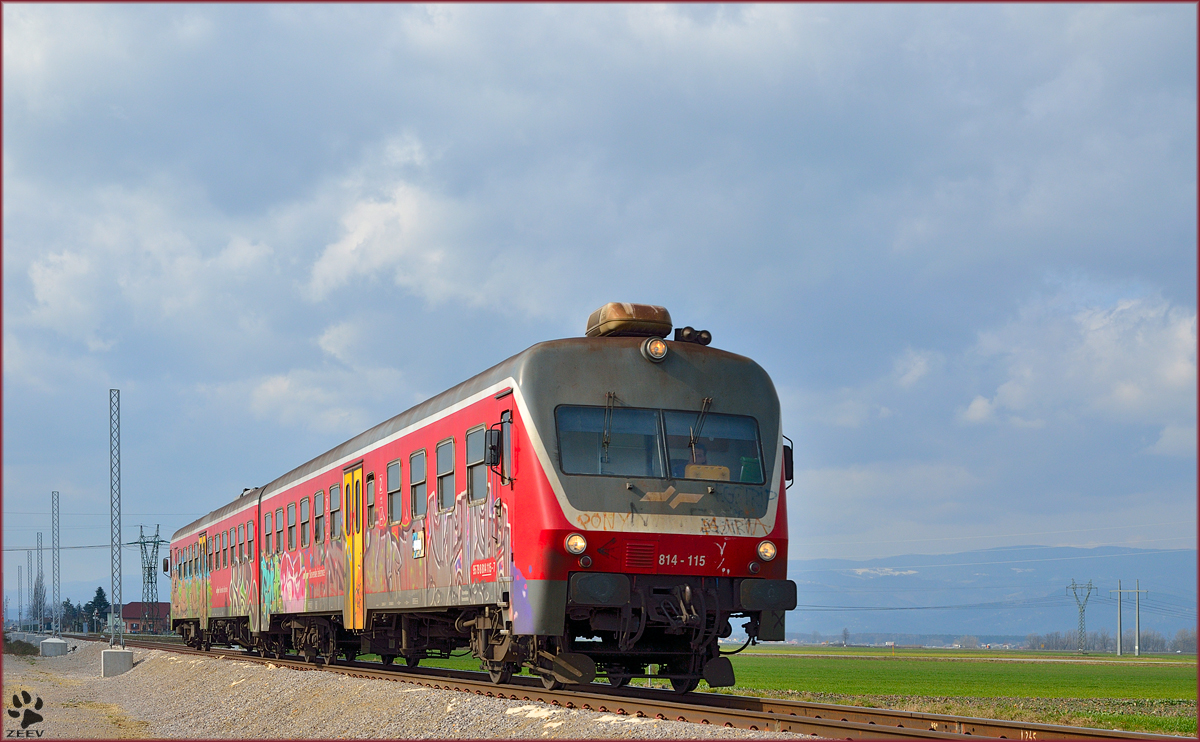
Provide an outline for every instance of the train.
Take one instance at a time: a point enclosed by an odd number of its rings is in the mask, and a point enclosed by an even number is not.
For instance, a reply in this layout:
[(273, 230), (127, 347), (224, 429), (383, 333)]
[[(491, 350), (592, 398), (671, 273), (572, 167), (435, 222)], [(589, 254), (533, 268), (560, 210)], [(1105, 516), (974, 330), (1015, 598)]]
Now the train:
[(784, 639), (784, 614), (796, 606), (796, 584), (787, 579), (787, 490), (793, 478), (792, 447), (782, 431), (779, 398), (767, 373), (751, 359), (710, 346), (711, 333), (674, 325), (662, 306), (613, 302), (590, 314), (584, 336), (541, 342), (346, 441), (264, 485), (246, 489), (231, 502), (174, 532), (163, 568), (171, 577), (171, 627), (191, 646), (233, 645), (263, 656), (296, 655), (316, 664), (349, 661), (371, 653), (388, 665), (471, 654), (496, 684), (523, 672), (539, 677), (547, 690), (604, 679), (614, 687), (648, 676), (666, 680), (676, 692), (735, 684), (728, 639), (739, 621), (747, 644)]

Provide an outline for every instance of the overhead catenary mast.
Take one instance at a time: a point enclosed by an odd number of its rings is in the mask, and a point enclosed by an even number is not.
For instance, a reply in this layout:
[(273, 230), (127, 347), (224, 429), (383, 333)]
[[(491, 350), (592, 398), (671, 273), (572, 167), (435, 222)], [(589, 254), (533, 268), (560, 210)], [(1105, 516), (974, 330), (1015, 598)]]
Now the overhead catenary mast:
[(121, 515), (120, 492), (120, 407), (119, 389), (110, 389), (110, 513), (111, 579), (110, 646), (120, 645), (124, 649), (123, 630), (121, 618), (122, 595), (121, 590)]
[(52, 491), (52, 561), (53, 601), (51, 609), (53, 620), (53, 637), (61, 638), (60, 566), (60, 544), (59, 491)]

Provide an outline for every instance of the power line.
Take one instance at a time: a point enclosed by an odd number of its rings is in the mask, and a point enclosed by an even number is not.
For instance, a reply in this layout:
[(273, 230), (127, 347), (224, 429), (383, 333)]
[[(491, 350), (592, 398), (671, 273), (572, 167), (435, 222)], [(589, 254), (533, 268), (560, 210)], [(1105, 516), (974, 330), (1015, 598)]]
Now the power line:
[(803, 609), (809, 611), (880, 611), (884, 612), (897, 611), (950, 610), (965, 610), (1007, 608), (1037, 606), (1067, 605), (1065, 596), (1046, 596), (1042, 597), (1010, 601), (999, 601), (952, 605), (918, 606), (851, 606), (829, 605), (797, 605), (797, 610)]
[[(857, 545), (864, 544), (897, 543), (916, 543), (961, 540), (978, 540), (982, 538), (1005, 538), (1076, 533), (1085, 533), (1114, 530), (1127, 530), (1137, 528), (1149, 528), (1178, 525), (1178, 521), (1172, 522), (1126, 526), (1117, 526), (1092, 528), (1004, 534), (950, 536), (931, 538), (855, 541), (806, 541), (807, 544), (821, 546)], [(1181, 536), (1166, 540), (1173, 540), (1177, 538), (1187, 538), (1191, 536)]]
[[(895, 566), (889, 566), (884, 568), (895, 570), (925, 568), (943, 568), (969, 566), (989, 566), (1011, 564), (1066, 561), (1074, 560), (1112, 558), (1116, 557), (1125, 558), (1181, 551), (1177, 549), (1166, 549), (1164, 550), (1152, 550), (1142, 551), (1137, 554), (1118, 554), (1096, 555), (1065, 557), (1049, 557), (1045, 558), (975, 562), (950, 562), (942, 564), (930, 564)], [(857, 567), (829, 567), (817, 569), (806, 569), (794, 570), (799, 573), (816, 572), (845, 572), (865, 568)]]

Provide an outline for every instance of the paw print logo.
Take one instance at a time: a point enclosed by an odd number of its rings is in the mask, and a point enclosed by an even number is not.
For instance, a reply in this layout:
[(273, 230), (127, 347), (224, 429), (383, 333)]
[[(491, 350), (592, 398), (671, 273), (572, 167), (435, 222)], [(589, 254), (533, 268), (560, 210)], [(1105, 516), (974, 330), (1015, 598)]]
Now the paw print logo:
[[(28, 691), (21, 691), (20, 695), (14, 694), (12, 698), (13, 708), (8, 710), (8, 715), (13, 718), (22, 718), (21, 728), (25, 729), (32, 725), (43, 721), (43, 716), (35, 712), (43, 707), (43, 700), (38, 696), (32, 708), (28, 707), (34, 699)], [(24, 708), (23, 717), (21, 712)]]

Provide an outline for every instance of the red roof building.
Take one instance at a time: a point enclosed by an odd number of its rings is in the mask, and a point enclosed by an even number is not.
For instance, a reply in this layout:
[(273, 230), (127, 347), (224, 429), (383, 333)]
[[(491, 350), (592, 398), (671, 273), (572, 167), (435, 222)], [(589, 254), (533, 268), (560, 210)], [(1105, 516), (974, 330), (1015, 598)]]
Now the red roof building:
[(162, 633), (170, 630), (170, 602), (159, 602), (157, 606), (157, 620), (144, 621), (143, 602), (133, 602), (122, 605), (121, 616), (124, 623), (124, 631), (130, 633)]

